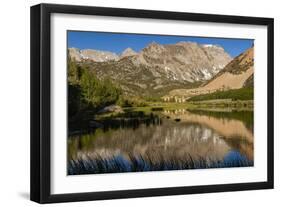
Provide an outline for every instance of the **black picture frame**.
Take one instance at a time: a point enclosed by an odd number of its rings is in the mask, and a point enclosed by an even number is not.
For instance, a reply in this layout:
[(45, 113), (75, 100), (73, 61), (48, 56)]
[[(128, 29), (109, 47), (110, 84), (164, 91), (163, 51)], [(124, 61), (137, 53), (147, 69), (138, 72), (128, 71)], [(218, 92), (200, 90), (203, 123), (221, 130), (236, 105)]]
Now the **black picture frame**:
[[(40, 4), (31, 7), (31, 54), (30, 58), (31, 64), (31, 150), (30, 155), (31, 159), (30, 190), (30, 200), (41, 203), (81, 201), (110, 199), (127, 198), (153, 196), (160, 196), (186, 194), (204, 193), (247, 190), (264, 189), (272, 189), (274, 185), (274, 149), (273, 145), (274, 119), (274, 97), (273, 69), (274, 43), (274, 20), (270, 18), (205, 14), (186, 13), (162, 11), (143, 10), (112, 8), (48, 4)], [(51, 98), (50, 83), (51, 78), (50, 69), (50, 46), (50, 34), (51, 30), (50, 15), (54, 13), (61, 13), (90, 15), (143, 18), (174, 20), (201, 22), (211, 22), (256, 25), (262, 25), (267, 26), (267, 39), (268, 43), (267, 54), (268, 62), (267, 66), (268, 80), (267, 89), (268, 95), (267, 100), (268, 106), (267, 110), (268, 114), (267, 127), (268, 127), (267, 142), (267, 181), (263, 182), (255, 182), (232, 184), (206, 185), (200, 186), (176, 187), (145, 189), (115, 191), (78, 193), (70, 194), (51, 194), (50, 172), (51, 168), (50, 155), (50, 151), (51, 145), (50, 141), (51, 117), (50, 102)]]

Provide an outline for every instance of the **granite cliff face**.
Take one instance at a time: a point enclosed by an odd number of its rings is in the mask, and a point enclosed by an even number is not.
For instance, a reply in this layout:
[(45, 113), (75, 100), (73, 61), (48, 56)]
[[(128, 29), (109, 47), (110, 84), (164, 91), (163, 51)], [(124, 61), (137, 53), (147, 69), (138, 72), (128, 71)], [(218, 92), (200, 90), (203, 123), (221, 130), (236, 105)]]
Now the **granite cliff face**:
[(133, 61), (136, 65), (144, 65), (156, 68), (155, 73), (165, 73), (167, 77), (171, 80), (186, 81), (190, 82), (203, 81), (210, 79), (222, 69), (223, 69), (225, 65), (231, 61), (231, 57), (226, 53), (222, 47), (215, 45), (201, 45), (196, 43), (190, 42), (179, 42), (179, 43), (167, 45), (162, 45), (155, 43), (151, 43), (145, 48), (136, 56), (134, 56)]
[(191, 97), (195, 95), (199, 95), (217, 91), (217, 90), (221, 90), (238, 89), (245, 87), (253, 87), (254, 75), (254, 47), (252, 47), (247, 50), (236, 57), (230, 62), (219, 72), (211, 79), (202, 84), (200, 87), (192, 89), (177, 89), (170, 91), (169, 95), (176, 96), (184, 96)]

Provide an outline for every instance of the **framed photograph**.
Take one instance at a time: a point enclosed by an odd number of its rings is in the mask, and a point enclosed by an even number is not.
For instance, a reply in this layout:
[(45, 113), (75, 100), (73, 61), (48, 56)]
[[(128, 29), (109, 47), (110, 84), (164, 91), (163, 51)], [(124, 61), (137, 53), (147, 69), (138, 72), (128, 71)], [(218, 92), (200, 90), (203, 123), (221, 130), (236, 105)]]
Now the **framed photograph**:
[(187, 13), (160, 11), (45, 4), (31, 6), (31, 200), (42, 203), (94, 200), (217, 192), (262, 189), (273, 189), (273, 24), (273, 19), (269, 18)]

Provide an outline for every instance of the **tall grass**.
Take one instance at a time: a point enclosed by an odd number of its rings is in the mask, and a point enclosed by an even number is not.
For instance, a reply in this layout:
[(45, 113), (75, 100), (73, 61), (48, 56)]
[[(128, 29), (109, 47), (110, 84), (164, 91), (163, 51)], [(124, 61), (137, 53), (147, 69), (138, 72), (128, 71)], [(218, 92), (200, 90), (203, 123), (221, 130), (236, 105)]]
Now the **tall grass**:
[(148, 157), (144, 157), (140, 155), (136, 156), (129, 155), (128, 158), (121, 155), (117, 155), (109, 158), (105, 158), (101, 156), (96, 156), (94, 159), (89, 157), (77, 159), (76, 160), (70, 159), (68, 162), (68, 175), (91, 174), (110, 173), (133, 172), (157, 171), (174, 170), (195, 169), (218, 168), (243, 167), (253, 166), (254, 162), (249, 160), (245, 157), (241, 156), (234, 159), (214, 160), (208, 158), (204, 158), (200, 157), (195, 160), (190, 155), (185, 159), (173, 159), (167, 160), (162, 157), (156, 161)]

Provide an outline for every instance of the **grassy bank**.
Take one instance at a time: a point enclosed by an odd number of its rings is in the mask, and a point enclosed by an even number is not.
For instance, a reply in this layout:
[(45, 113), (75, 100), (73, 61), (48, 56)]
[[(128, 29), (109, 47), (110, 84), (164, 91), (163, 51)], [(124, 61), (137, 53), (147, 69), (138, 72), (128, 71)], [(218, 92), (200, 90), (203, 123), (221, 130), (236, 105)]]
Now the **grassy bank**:
[(233, 101), (240, 100), (253, 100), (254, 96), (254, 92), (253, 88), (243, 88), (239, 89), (236, 89), (224, 91), (218, 91), (213, 93), (200, 95), (196, 96), (190, 98), (189, 101), (201, 101), (217, 99), (229, 99)]
[(214, 110), (223, 111), (229, 109), (244, 111), (248, 111), (248, 110), (252, 111), (254, 106), (254, 101), (252, 100), (236, 100), (234, 101), (230, 99), (217, 99), (213, 100), (209, 100), (195, 101), (190, 101), (191, 107), (188, 107), (192, 109), (197, 109)]

